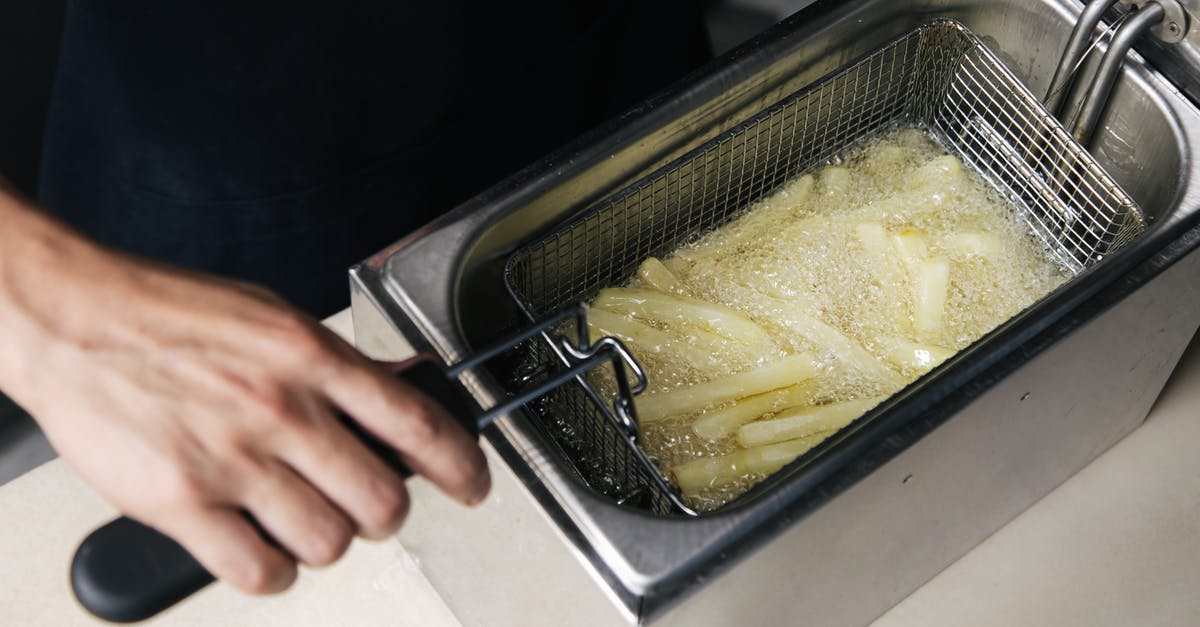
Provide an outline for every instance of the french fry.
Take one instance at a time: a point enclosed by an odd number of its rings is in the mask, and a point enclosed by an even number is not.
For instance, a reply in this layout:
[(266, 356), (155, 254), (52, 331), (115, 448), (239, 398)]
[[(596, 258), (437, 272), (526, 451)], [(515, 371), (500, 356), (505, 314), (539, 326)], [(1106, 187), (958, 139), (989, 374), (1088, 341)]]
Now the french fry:
[(928, 257), (928, 250), (925, 236), (920, 230), (913, 228), (905, 228), (891, 235), (892, 243), (898, 257), (910, 272), (923, 260)]
[(882, 384), (897, 387), (904, 385), (904, 379), (896, 372), (881, 362), (854, 340), (814, 316), (793, 312), (779, 322), (808, 338), (810, 342), (830, 350), (839, 361), (848, 368)]
[(944, 190), (949, 186), (961, 182), (967, 177), (962, 162), (957, 158), (951, 155), (942, 155), (933, 158), (918, 167), (905, 179), (907, 190), (922, 192), (928, 189)]
[(747, 241), (757, 238), (765, 231), (779, 228), (780, 220), (784, 218), (793, 217), (793, 209), (806, 201), (815, 188), (815, 179), (811, 174), (807, 174), (789, 183), (782, 189), (777, 202), (770, 206), (755, 206), (745, 214), (718, 229), (707, 234), (696, 242), (677, 250), (672, 256), (672, 261), (664, 261), (669, 268), (675, 260), (679, 260), (694, 263), (717, 253), (728, 253)]
[(739, 399), (794, 385), (815, 376), (817, 372), (810, 356), (801, 354), (786, 357), (752, 370), (695, 385), (654, 393), (646, 393), (635, 398), (639, 420), (644, 423), (659, 421), (672, 416), (684, 415)]
[(690, 269), (693, 264), (692, 262), (683, 258), (676, 254), (674, 254), (662, 260), (664, 267), (675, 276), (681, 279)]
[(963, 257), (996, 258), (1003, 252), (1003, 243), (996, 237), (985, 232), (966, 231), (949, 234), (946, 238), (946, 247), (954, 253)]
[(918, 266), (915, 277), (914, 325), (919, 336), (923, 338), (935, 335), (942, 328), (949, 284), (949, 265), (944, 259), (935, 258), (923, 261)]
[(823, 321), (809, 310), (810, 305), (805, 298), (777, 298), (769, 294), (742, 285), (726, 284), (725, 289), (730, 296), (735, 296), (740, 302), (757, 302), (763, 309), (763, 315), (758, 315), (759, 320), (770, 318), (770, 325), (805, 338), (809, 344), (829, 351), (840, 364), (865, 377), (897, 389), (905, 383), (903, 378), (865, 349), (855, 340)]
[(827, 432), (780, 443), (748, 449), (742, 449), (723, 456), (697, 459), (674, 466), (669, 470), (671, 479), (685, 495), (693, 495), (707, 488), (713, 488), (734, 483), (751, 474), (769, 474), (775, 472), (815, 446), (829, 436)]
[(887, 249), (888, 245), (886, 231), (882, 223), (875, 221), (865, 221), (856, 225), (853, 230), (856, 238), (861, 248), (874, 254), (882, 256), (887, 254)]
[(876, 284), (881, 293), (882, 306), (895, 318), (907, 316), (907, 309), (900, 288), (903, 283), (904, 274), (898, 265), (894, 249), (883, 224), (876, 221), (868, 221), (857, 224), (853, 230), (854, 236), (873, 273)]
[(593, 307), (621, 314), (629, 314), (636, 318), (661, 322), (671, 326), (691, 327), (713, 333), (761, 351), (765, 355), (771, 352), (776, 343), (764, 329), (740, 312), (725, 306), (689, 297), (636, 288), (609, 288), (600, 291), (593, 302)]
[(733, 434), (743, 424), (757, 419), (770, 412), (774, 412), (809, 403), (814, 393), (814, 387), (810, 381), (738, 400), (728, 406), (706, 412), (697, 418), (692, 425), (693, 431), (699, 436), (711, 441), (718, 441)]
[(925, 372), (935, 367), (953, 355), (955, 351), (942, 347), (930, 344), (921, 344), (910, 342), (902, 338), (889, 337), (878, 340), (883, 356), (891, 363), (901, 369)]
[(875, 179), (876, 184), (894, 185), (895, 178), (908, 160), (907, 152), (902, 148), (895, 145), (878, 144), (869, 148), (865, 152), (863, 161), (861, 165), (863, 171)]
[(825, 405), (799, 408), (786, 411), (771, 419), (745, 424), (738, 429), (737, 437), (740, 446), (750, 448), (810, 436), (814, 434), (836, 431), (847, 425), (881, 402), (887, 397), (874, 397)]
[(643, 353), (670, 354), (702, 371), (711, 371), (715, 373), (727, 371), (722, 362), (720, 353), (716, 353), (696, 347), (659, 329), (626, 317), (607, 311), (589, 307), (587, 313), (591, 340), (595, 341), (602, 336), (612, 336), (626, 343), (636, 356)]
[(651, 257), (644, 260), (637, 270), (637, 275), (642, 286), (648, 288), (671, 294), (684, 294), (684, 290), (677, 278), (658, 258)]
[(810, 174), (806, 174), (786, 184), (780, 189), (779, 196), (793, 206), (805, 202), (813, 190), (815, 183), (814, 177)]
[(843, 195), (847, 193), (853, 184), (852, 176), (847, 168), (843, 166), (831, 165), (823, 169), (820, 173), (818, 183), (818, 188), (821, 194), (831, 196)]

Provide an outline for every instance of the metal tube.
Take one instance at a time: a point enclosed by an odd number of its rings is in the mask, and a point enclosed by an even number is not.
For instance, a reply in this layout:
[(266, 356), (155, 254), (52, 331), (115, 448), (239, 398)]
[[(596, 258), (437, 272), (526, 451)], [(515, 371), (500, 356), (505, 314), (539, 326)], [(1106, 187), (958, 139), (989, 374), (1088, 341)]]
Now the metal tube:
[(1076, 23), (1052, 80), (1044, 101), (1046, 108), (1057, 117), (1061, 116), (1061, 109), (1072, 84), (1076, 70), (1087, 50), (1091, 37), (1103, 14), (1119, 0), (1092, 0), (1085, 7)]
[(1135, 13), (1116, 31), (1087, 92), (1081, 110), (1072, 127), (1072, 136), (1084, 146), (1089, 146), (1099, 119), (1106, 106), (1113, 87), (1121, 69), (1126, 55), (1140, 36), (1161, 22), (1165, 14), (1164, 8), (1155, 1), (1146, 5)]

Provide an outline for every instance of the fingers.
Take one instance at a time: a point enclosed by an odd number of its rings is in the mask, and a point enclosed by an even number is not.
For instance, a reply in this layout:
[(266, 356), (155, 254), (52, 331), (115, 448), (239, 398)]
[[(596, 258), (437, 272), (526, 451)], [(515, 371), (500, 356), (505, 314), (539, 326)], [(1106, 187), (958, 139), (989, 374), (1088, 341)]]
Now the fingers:
[(253, 515), (263, 529), (292, 555), (307, 565), (320, 567), (331, 564), (345, 552), (355, 533), (356, 527), (343, 513), (313, 487), (284, 464), (269, 461), (262, 469), (246, 477), (241, 502)]
[(219, 506), (204, 506), (186, 512), (155, 525), (179, 542), (214, 576), (246, 592), (261, 594), (280, 592), (290, 586), (298, 573), (293, 559), (267, 542), (242, 513), (231, 508)]
[(292, 433), (290, 438), (278, 444), (281, 456), (301, 475), (334, 503), (354, 521), (360, 535), (372, 539), (382, 539), (394, 533), (402, 523), (409, 509), (409, 498), (403, 479), (389, 468), (362, 443), (329, 415), (325, 420), (312, 422), (312, 430)]
[(490, 479), (483, 454), (474, 436), (469, 433), (439, 405), (404, 381), (396, 379), (379, 366), (357, 354), (352, 358), (348, 358), (339, 370), (323, 380), (324, 389), (329, 398), (370, 432), (397, 450), (411, 470), (424, 476), (450, 496), (467, 504), (475, 504), (483, 499), (490, 488)]

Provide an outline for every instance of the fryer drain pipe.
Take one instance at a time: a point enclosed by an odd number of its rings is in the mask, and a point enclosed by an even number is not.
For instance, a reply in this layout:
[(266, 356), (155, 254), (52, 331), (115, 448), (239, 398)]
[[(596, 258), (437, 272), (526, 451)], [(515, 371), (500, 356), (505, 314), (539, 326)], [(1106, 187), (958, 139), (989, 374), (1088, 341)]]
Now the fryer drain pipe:
[(1092, 0), (1085, 7), (1071, 34), (1070, 38), (1054, 74), (1044, 102), (1050, 113), (1061, 120), (1063, 105), (1074, 81), (1076, 71), (1088, 49), (1092, 34), (1102, 18), (1103, 14), (1120, 0)]
[(1160, 3), (1156, 1), (1146, 4), (1134, 13), (1116, 32), (1089, 87), (1078, 116), (1071, 128), (1072, 136), (1084, 146), (1090, 146), (1095, 129), (1123, 65), (1125, 57), (1134, 44), (1143, 34), (1161, 23), (1166, 15), (1166, 11)]

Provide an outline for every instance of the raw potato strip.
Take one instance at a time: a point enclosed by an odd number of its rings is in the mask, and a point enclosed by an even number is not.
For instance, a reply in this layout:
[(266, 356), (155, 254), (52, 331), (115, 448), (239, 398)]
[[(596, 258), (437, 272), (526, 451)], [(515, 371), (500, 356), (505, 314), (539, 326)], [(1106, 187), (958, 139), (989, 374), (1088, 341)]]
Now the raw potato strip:
[(756, 369), (699, 384), (656, 393), (649, 393), (638, 396), (635, 400), (639, 420), (643, 423), (659, 421), (671, 416), (684, 415), (739, 399), (794, 385), (815, 376), (817, 372), (810, 356), (802, 354), (786, 357)]
[(727, 285), (726, 288), (743, 301), (764, 303), (768, 305), (772, 325), (803, 337), (813, 346), (826, 349), (842, 364), (863, 376), (875, 381), (898, 389), (906, 383), (900, 374), (888, 367), (854, 340), (808, 311), (801, 299), (780, 299), (742, 285)]
[(968, 231), (952, 233), (946, 237), (946, 247), (961, 256), (970, 257), (995, 258), (1003, 253), (1003, 244), (997, 237), (981, 232)]
[(914, 343), (901, 338), (882, 338), (879, 344), (885, 358), (899, 368), (914, 370), (922, 373), (932, 369), (953, 355), (956, 351), (935, 345)]
[(788, 311), (786, 318), (779, 320), (778, 323), (804, 336), (813, 344), (830, 350), (839, 361), (862, 375), (880, 383), (898, 388), (903, 386), (905, 381), (899, 374), (881, 362), (854, 340), (837, 329), (812, 315), (796, 311)]
[(853, 184), (852, 176), (847, 168), (843, 166), (832, 165), (823, 169), (820, 174), (819, 184), (820, 192), (825, 195), (832, 196), (837, 196), (846, 194)]
[(891, 316), (897, 318), (907, 314), (904, 310), (904, 300), (899, 290), (903, 282), (903, 274), (897, 266), (896, 259), (884, 225), (880, 222), (870, 221), (857, 224), (853, 230), (854, 236), (869, 262), (876, 283), (881, 291), (883, 304), (891, 312)]
[(751, 350), (761, 351), (761, 355), (769, 355), (775, 349), (775, 342), (761, 327), (739, 312), (728, 307), (693, 298), (636, 288), (610, 288), (600, 291), (593, 303), (594, 307), (620, 314), (629, 314), (636, 318), (657, 321), (671, 325), (692, 327), (713, 333), (740, 344)]
[(918, 166), (906, 179), (905, 187), (907, 191), (919, 191), (923, 192), (928, 189), (943, 190), (950, 186), (961, 183), (966, 181), (966, 173), (962, 163), (958, 158), (948, 154), (935, 157)]
[(756, 420), (766, 414), (809, 403), (814, 392), (812, 383), (803, 383), (739, 400), (731, 405), (704, 413), (694, 421), (692, 428), (696, 434), (710, 441), (718, 441), (733, 434), (740, 425)]
[(715, 375), (728, 371), (721, 361), (720, 355), (697, 348), (663, 331), (629, 318), (607, 311), (589, 307), (587, 311), (590, 335), (593, 342), (604, 336), (612, 336), (626, 343), (633, 352), (635, 356), (644, 352), (658, 354), (667, 353), (675, 355), (701, 371), (711, 372)]
[(777, 301), (776, 306), (781, 315), (774, 323), (804, 337), (812, 345), (828, 349), (840, 363), (864, 376), (881, 383), (898, 387), (904, 385), (904, 380), (899, 374), (882, 363), (856, 341), (817, 317), (785, 301)]
[[(730, 352), (738, 348), (731, 345), (731, 340), (720, 335), (692, 326), (686, 326), (677, 322), (665, 330), (652, 327), (661, 332), (667, 333), (681, 342), (707, 354), (720, 358), (731, 358)], [(598, 297), (589, 311), (603, 311), (619, 318), (629, 319), (633, 314), (622, 305), (611, 305), (606, 308), (600, 308), (594, 305), (600, 301)], [(744, 361), (739, 354), (734, 362)], [(635, 321), (639, 324), (650, 327), (643, 322)], [(749, 363), (754, 363), (757, 359), (750, 359)]]
[[(701, 258), (712, 255), (716, 250), (722, 255), (728, 254), (743, 243), (758, 237), (765, 230), (778, 228), (782, 219), (793, 218), (793, 208), (806, 202), (814, 187), (815, 179), (811, 174), (807, 174), (792, 182), (787, 184), (779, 194), (787, 193), (786, 202), (768, 206), (756, 204), (750, 208), (746, 214), (707, 234), (693, 244), (681, 248), (673, 253), (672, 258), (693, 263)], [(670, 267), (671, 261), (664, 262)]]
[(928, 250), (924, 235), (920, 230), (913, 228), (905, 228), (891, 235), (892, 242), (898, 256), (909, 271), (913, 272), (918, 264), (928, 257)]
[(642, 286), (666, 293), (683, 295), (684, 291), (682, 286), (676, 277), (658, 258), (649, 257), (638, 268), (637, 275)]
[(785, 412), (772, 419), (746, 424), (739, 428), (737, 436), (739, 445), (747, 448), (770, 444), (837, 430), (849, 424), (882, 401), (887, 397), (875, 397), (871, 398), (796, 409)]
[[(910, 314), (914, 329), (918, 335), (927, 335), (933, 330), (926, 328), (922, 325), (932, 325), (936, 322), (940, 324), (941, 314), (929, 318), (933, 312), (921, 309), (926, 295), (923, 281), (922, 268), (928, 257), (928, 247), (923, 233), (915, 228), (904, 228), (900, 232), (893, 234), (891, 238), (893, 247), (908, 273), (908, 281), (910, 292)], [(884, 357), (894, 364), (903, 367), (902, 361), (906, 363), (912, 361), (906, 357), (898, 358), (899, 353), (890, 352)], [(922, 318), (923, 313), (926, 317)]]
[(949, 265), (943, 258), (927, 259), (919, 264), (916, 275), (916, 300), (914, 304), (914, 321), (916, 330), (920, 336), (927, 337), (936, 334), (942, 328), (949, 284)]
[(830, 434), (822, 433), (781, 443), (748, 449), (742, 449), (723, 456), (697, 459), (674, 466), (670, 471), (670, 477), (685, 495), (692, 495), (705, 489), (735, 483), (750, 474), (772, 474), (824, 440)]

